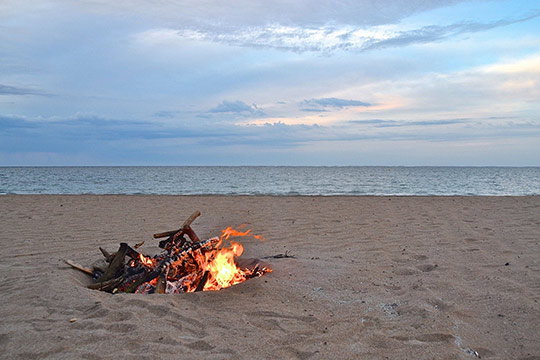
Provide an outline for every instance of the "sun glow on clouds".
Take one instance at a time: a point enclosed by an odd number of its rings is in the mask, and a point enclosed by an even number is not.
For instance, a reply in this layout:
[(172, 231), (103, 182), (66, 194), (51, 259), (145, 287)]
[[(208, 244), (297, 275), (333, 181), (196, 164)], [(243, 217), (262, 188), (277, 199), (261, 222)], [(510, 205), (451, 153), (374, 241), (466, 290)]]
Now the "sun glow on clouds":
[(521, 73), (540, 74), (540, 53), (526, 58), (510, 61), (503, 62), (482, 67), (478, 70), (488, 73), (516, 74)]
[[(326, 108), (312, 109), (312, 111), (306, 111), (299, 106), (295, 111), (288, 110), (284, 111), (274, 107), (271, 114), (284, 114), (281, 116), (255, 117), (235, 122), (240, 126), (250, 125), (259, 126), (264, 126), (268, 124), (303, 125), (314, 125), (329, 126), (350, 121), (350, 120), (372, 116), (376, 116), (385, 110), (389, 110), (400, 107), (404, 103), (395, 103), (389, 102), (385, 104), (377, 104), (367, 107), (359, 107), (361, 106), (338, 108)], [(289, 115), (294, 112), (294, 116)]]

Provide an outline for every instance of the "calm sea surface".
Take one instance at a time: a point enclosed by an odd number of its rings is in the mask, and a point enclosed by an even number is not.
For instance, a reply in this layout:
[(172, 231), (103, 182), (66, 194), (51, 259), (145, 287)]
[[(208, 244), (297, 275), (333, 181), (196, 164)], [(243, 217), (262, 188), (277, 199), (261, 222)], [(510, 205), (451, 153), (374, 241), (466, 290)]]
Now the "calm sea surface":
[(0, 167), (0, 194), (257, 194), (280, 195), (540, 195), (540, 168), (472, 167)]

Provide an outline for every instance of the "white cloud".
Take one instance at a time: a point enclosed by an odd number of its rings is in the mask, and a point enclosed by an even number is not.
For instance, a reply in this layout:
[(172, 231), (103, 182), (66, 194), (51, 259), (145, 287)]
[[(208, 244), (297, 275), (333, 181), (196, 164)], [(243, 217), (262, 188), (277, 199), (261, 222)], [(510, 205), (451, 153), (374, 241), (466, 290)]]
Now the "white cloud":
[(197, 26), (182, 25), (176, 28), (152, 29), (136, 35), (143, 42), (155, 44), (177, 44), (187, 41), (203, 41), (237, 46), (259, 48), (270, 48), (298, 52), (304, 52), (308, 51), (328, 53), (341, 50), (349, 51), (364, 51), (379, 48), (396, 47), (419, 43), (427, 43), (437, 41), (461, 34), (478, 32), (530, 20), (540, 16), (540, 11), (514, 19), (500, 19), (487, 22), (462, 22), (445, 25), (427, 25), (421, 26), (409, 24), (387, 24), (368, 27), (345, 24), (326, 24), (317, 26), (295, 25), (285, 25), (278, 23), (228, 28), (221, 25), (207, 26)]
[(489, 65), (479, 68), (479, 71), (484, 71), (487, 73), (512, 74), (526, 73), (535, 74), (540, 74), (540, 54), (536, 54), (525, 58), (512, 61), (507, 61), (500, 63)]

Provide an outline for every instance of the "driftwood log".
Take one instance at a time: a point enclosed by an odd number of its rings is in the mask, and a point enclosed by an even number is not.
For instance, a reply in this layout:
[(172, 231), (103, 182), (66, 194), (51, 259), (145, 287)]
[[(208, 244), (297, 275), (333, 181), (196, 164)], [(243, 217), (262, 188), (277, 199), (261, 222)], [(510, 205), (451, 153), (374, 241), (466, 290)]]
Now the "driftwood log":
[(92, 276), (94, 275), (94, 271), (91, 269), (83, 266), (71, 260), (64, 260), (64, 262), (76, 269), (89, 275)]

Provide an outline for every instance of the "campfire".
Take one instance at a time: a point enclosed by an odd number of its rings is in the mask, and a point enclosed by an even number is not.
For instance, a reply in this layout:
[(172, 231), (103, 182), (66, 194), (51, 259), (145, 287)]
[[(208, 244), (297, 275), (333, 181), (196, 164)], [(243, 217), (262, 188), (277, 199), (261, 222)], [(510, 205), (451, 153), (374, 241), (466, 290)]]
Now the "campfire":
[(241, 243), (232, 240), (233, 237), (252, 236), (257, 239), (262, 239), (257, 235), (253, 235), (250, 230), (240, 231), (229, 227), (223, 230), (220, 237), (215, 237), (201, 241), (191, 227), (191, 223), (201, 214), (197, 210), (184, 223), (180, 229), (152, 235), (156, 239), (167, 238), (159, 242), (159, 247), (165, 250), (161, 253), (151, 257), (137, 251), (144, 241), (131, 247), (126, 243), (121, 243), (117, 252), (112, 254), (100, 247), (101, 252), (105, 258), (101, 265), (96, 263), (92, 268), (84, 267), (70, 260), (65, 260), (69, 265), (90, 275), (96, 281), (87, 287), (113, 293), (119, 292), (132, 293), (165, 293), (169, 294), (202, 291), (214, 291), (226, 288), (272, 271), (268, 265), (256, 259), (242, 259), (243, 247)]

